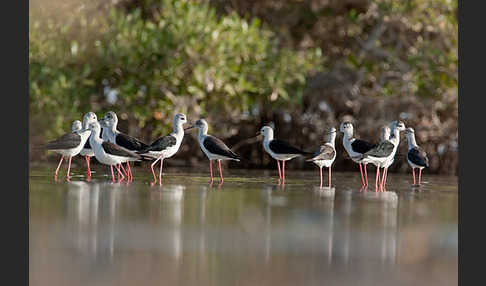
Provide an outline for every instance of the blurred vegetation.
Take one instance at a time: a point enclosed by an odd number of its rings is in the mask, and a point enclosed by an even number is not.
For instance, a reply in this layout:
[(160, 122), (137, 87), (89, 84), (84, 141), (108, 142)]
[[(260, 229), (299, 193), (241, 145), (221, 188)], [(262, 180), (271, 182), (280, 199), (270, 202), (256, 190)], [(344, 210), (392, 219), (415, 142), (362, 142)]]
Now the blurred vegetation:
[[(244, 167), (275, 167), (256, 140), (248, 140), (262, 125), (271, 122), (277, 127), (276, 136), (310, 149), (320, 145), (328, 126), (338, 126), (342, 120), (355, 121), (358, 137), (379, 139), (379, 126), (399, 118), (416, 129), (419, 144), (428, 151), (431, 161), (430, 173), (457, 173), (457, 106), (458, 102), (457, 81), (457, 2), (445, 0), (231, 0), (183, 1), (159, 0), (89, 1), (31, 0), (29, 23), (30, 136), (32, 144), (50, 139), (68, 130), (72, 121), (90, 109), (101, 116), (108, 110), (116, 110), (121, 120), (119, 129), (149, 142), (171, 129), (172, 115), (184, 111), (192, 121), (204, 115), (210, 123), (210, 132), (216, 134), (249, 160), (238, 165)], [(198, 158), (191, 159), (188, 152), (198, 148), (194, 137), (188, 135), (178, 156), (187, 162), (203, 158), (202, 152), (196, 152)], [(353, 170), (357, 167), (344, 156), (338, 135), (336, 170)], [(407, 170), (405, 141), (400, 147), (399, 156), (390, 171)], [(106, 99), (115, 94), (119, 100), (111, 103)], [(289, 164), (295, 167), (310, 166), (301, 162)], [(31, 158), (39, 158), (40, 154), (31, 154)]]
[[(174, 1), (166, 0), (154, 2), (158, 5), (149, 19), (143, 17), (141, 9), (134, 9), (127, 13), (121, 9), (104, 5), (102, 13), (98, 12), (99, 17), (93, 17), (92, 11), (87, 7), (73, 11), (60, 20), (44, 16), (38, 19), (32, 14), (30, 24), (30, 70), (31, 112), (33, 118), (46, 112), (56, 113), (42, 127), (58, 134), (65, 132), (67, 123), (82, 116), (83, 110), (91, 110), (94, 103), (134, 117), (141, 129), (149, 123), (156, 127), (155, 132), (168, 132), (174, 113), (181, 112), (205, 115), (207, 110), (217, 110), (230, 116), (251, 112), (250, 107), (269, 101), (273, 95), (277, 104), (301, 100), (307, 73), (320, 67), (320, 49), (309, 49), (301, 53), (282, 47), (271, 31), (261, 28), (258, 19), (247, 21), (234, 13), (220, 18), (209, 5), (190, 1)], [(112, 106), (108, 106), (104, 97), (110, 91), (118, 94), (119, 100)], [(153, 122), (161, 119), (164, 125)]]

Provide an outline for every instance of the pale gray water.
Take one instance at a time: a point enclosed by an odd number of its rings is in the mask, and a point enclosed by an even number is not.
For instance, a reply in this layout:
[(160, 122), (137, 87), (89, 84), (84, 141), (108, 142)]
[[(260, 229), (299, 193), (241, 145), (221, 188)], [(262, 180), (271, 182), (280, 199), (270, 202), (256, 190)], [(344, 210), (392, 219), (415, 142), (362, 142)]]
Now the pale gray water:
[[(71, 183), (53, 181), (53, 166), (32, 169), (30, 174), (29, 281), (31, 285), (298, 285), (457, 285), (458, 247), (458, 199), (457, 178), (423, 174), (424, 186), (420, 189), (410, 188), (411, 175), (389, 174), (387, 193), (374, 193), (374, 187), (360, 193), (360, 173), (333, 173), (334, 190), (318, 190), (318, 172), (288, 171), (284, 190), (275, 185), (275, 171), (225, 169), (225, 182), (221, 188), (208, 186), (208, 173), (197, 170), (166, 168), (163, 187), (150, 187), (151, 174), (148, 168), (134, 170), (135, 181), (129, 185), (110, 184), (106, 167), (98, 166), (92, 182), (84, 182), (84, 166), (75, 168)], [(369, 177), (374, 182), (374, 173), (370, 169)]]

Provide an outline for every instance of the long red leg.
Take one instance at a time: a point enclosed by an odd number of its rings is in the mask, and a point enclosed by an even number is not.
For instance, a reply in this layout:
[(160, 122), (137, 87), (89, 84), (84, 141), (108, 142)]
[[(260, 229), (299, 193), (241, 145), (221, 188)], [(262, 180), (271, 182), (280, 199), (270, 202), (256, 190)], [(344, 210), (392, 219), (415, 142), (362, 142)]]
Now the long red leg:
[(365, 181), (365, 186), (368, 186), (367, 171), (367, 163), (363, 164), (364, 166), (364, 171), (365, 177), (366, 183)]
[[(118, 182), (120, 182), (120, 174), (121, 173), (117, 172), (117, 178)], [(120, 164), (116, 164), (115, 166), (115, 170), (119, 171), (118, 170), (119, 167), (117, 166)]]
[(385, 186), (386, 180), (386, 176), (387, 168), (383, 168), (383, 170), (381, 182), (381, 188), (384, 188)]
[(362, 182), (362, 186), (365, 186), (364, 175), (363, 177), (362, 163), (359, 163), (360, 170)]
[(279, 160), (275, 160), (277, 161), (278, 171), (279, 176), (278, 183), (279, 184), (281, 183), (281, 179), (282, 175), (281, 174), (280, 162)]
[(128, 173), (123, 166), (122, 164), (123, 163), (119, 164), (121, 169), (127, 178), (127, 182), (128, 180)]
[(72, 157), (70, 156), (68, 160), (68, 168), (66, 178), (67, 181), (70, 181), (70, 170)]
[(114, 169), (115, 167), (115, 172), (117, 175), (116, 174), (117, 180), (119, 183), (120, 181), (120, 174), (118, 170), (119, 170), (119, 166), (118, 165), (120, 164), (115, 164), (114, 167), (115, 165)]
[(416, 183), (415, 174), (414, 169), (416, 168), (412, 168), (413, 176), (413, 185), (417, 184)]
[(129, 162), (128, 160), (126, 163), (127, 172), (128, 176), (128, 181), (132, 181), (133, 178), (132, 175)]
[(111, 172), (112, 176), (112, 183), (115, 183), (115, 178), (113, 170), (113, 165), (110, 165)]
[(160, 162), (159, 178), (159, 185), (163, 185), (161, 183), (161, 179), (163, 164), (163, 159), (160, 160), (161, 164)]
[(379, 176), (380, 172), (380, 168), (378, 167), (377, 167), (375, 179), (375, 192), (377, 191), (378, 187)]
[(223, 178), (221, 164), (221, 160), (218, 160), (218, 167), (220, 175), (220, 183), (218, 184), (222, 184), (223, 182)]
[(282, 184), (286, 183), (285, 182), (285, 162), (286, 161), (282, 160)]
[(64, 159), (64, 155), (62, 155), (58, 165), (55, 172), (55, 180), (57, 180), (58, 172), (62, 163), (63, 159)]
[(419, 168), (419, 174), (418, 185), (421, 185), (421, 174), (422, 168)]
[(118, 179), (118, 183), (119, 183), (125, 179), (125, 177), (121, 171), (120, 168), (121, 164), (117, 164), (119, 165), (116, 165), (116, 170), (117, 168), (118, 173), (121, 177), (121, 181), (120, 179)]
[(160, 160), (161, 160), (162, 156), (161, 156), (155, 160), (151, 165), (151, 169), (153, 174), (154, 180), (152, 183), (152, 185), (156, 183), (157, 181), (157, 179), (154, 171), (154, 167), (156, 163)]
[(210, 171), (210, 182), (211, 184), (213, 183), (213, 179), (212, 164), (212, 160), (209, 160), (210, 166), (209, 165)]
[(320, 188), (322, 188), (322, 180), (323, 182), (322, 177), (322, 167), (319, 167), (320, 173)]
[(331, 188), (331, 165), (328, 169), (328, 174), (329, 188)]
[(91, 176), (90, 163), (90, 157), (86, 155), (85, 157), (87, 168), (87, 176), (89, 177)]

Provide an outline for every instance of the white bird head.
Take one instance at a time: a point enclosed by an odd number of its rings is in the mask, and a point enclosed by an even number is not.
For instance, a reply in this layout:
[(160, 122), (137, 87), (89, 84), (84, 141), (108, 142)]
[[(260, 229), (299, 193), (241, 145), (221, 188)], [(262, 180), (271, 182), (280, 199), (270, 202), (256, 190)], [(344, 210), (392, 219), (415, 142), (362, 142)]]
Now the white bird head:
[(82, 125), (81, 121), (77, 120), (75, 120), (72, 124), (72, 132), (78, 131), (82, 129)]
[(101, 127), (112, 129), (116, 129), (118, 122), (118, 118), (115, 112), (111, 111), (110, 111), (106, 113), (105, 114), (103, 118), (100, 122), (100, 124), (104, 125)]
[(87, 112), (83, 117), (83, 124), (84, 129), (88, 129), (88, 125), (93, 122), (97, 122), (97, 117), (95, 113), (93, 112)]
[(395, 129), (399, 131), (404, 131), (406, 127), (405, 126), (404, 122), (402, 121), (393, 121), (391, 125), (391, 129), (393, 130)]
[(99, 135), (99, 134), (101, 131), (101, 127), (98, 121), (96, 121), (91, 123), (90, 123), (88, 127), (89, 131), (90, 130), (95, 134)]
[(336, 137), (337, 131), (335, 127), (330, 127), (328, 130), (328, 142), (334, 144), (335, 139)]
[(340, 128), (340, 132), (341, 132), (348, 135), (348, 136), (352, 136), (353, 132), (353, 126), (351, 122), (348, 121), (346, 122), (341, 123)]
[(179, 113), (174, 116), (173, 125), (176, 126), (181, 125), (187, 123), (187, 119), (186, 115), (182, 113)]
[(201, 128), (208, 127), (208, 124), (206, 120), (204, 119), (200, 119), (195, 122), (195, 126), (198, 128)]
[(260, 129), (259, 134), (260, 134), (264, 136), (264, 138), (269, 140), (273, 139), (274, 131), (271, 126), (264, 126)]

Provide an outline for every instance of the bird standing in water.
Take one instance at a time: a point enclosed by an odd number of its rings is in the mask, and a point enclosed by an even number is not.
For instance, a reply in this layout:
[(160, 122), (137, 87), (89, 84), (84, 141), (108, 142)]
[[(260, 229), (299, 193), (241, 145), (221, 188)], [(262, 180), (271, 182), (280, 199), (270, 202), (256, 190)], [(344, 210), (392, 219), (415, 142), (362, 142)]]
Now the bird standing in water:
[[(198, 127), (198, 139), (201, 150), (205, 153), (209, 160), (210, 176), (210, 184), (214, 183), (213, 182), (212, 160), (217, 160), (220, 177), (220, 186), (224, 181), (222, 173), (221, 162), (223, 160), (229, 160), (240, 161), (240, 157), (229, 148), (223, 141), (218, 138), (208, 134), (208, 124), (205, 119), (200, 119), (195, 122), (194, 127)], [(189, 127), (192, 128), (193, 126)]]
[[(70, 182), (70, 170), (72, 157), (80, 153), (91, 133), (91, 131), (87, 129), (80, 128), (78, 119), (77, 121), (73, 122), (72, 127), (73, 132), (67, 133), (63, 135), (59, 138), (53, 141), (47, 143), (44, 148), (55, 152), (61, 154), (61, 158), (55, 172), (54, 178), (57, 182), (58, 172), (60, 167), (64, 158), (64, 157), (68, 157), (68, 168), (66, 176), (66, 180)], [(92, 112), (87, 112), (83, 117), (83, 121), (82, 126), (86, 126), (92, 122), (97, 122), (96, 114)]]
[(417, 167), (419, 170), (419, 176), (417, 185), (421, 185), (421, 175), (422, 169), (429, 166), (429, 161), (426, 152), (422, 148), (417, 145), (415, 137), (415, 132), (413, 128), (407, 128), (405, 131), (406, 136), (408, 141), (408, 145), (407, 160), (409, 164), (412, 168), (413, 176), (413, 184), (416, 185), (415, 170)]
[(322, 175), (322, 168), (327, 166), (328, 170), (328, 187), (331, 188), (331, 167), (336, 157), (335, 143), (336, 133), (336, 128), (331, 127), (328, 132), (328, 141), (324, 145), (320, 146), (319, 150), (315, 153), (313, 158), (306, 160), (312, 162), (318, 166), (320, 170), (320, 188), (322, 188), (322, 182), (323, 184)]
[[(277, 161), (278, 170), (279, 176), (278, 184), (285, 184), (285, 161), (290, 160), (296, 157), (304, 155), (312, 155), (312, 153), (307, 152), (300, 149), (291, 145), (285, 141), (277, 139), (274, 139), (274, 130), (269, 126), (265, 126), (258, 132), (264, 136), (263, 145), (265, 151), (273, 158)], [(280, 167), (280, 161), (282, 161), (282, 170)]]
[(153, 143), (137, 152), (146, 158), (157, 159), (151, 164), (151, 168), (154, 178), (152, 185), (154, 185), (158, 182), (154, 171), (154, 167), (160, 159), (159, 180), (159, 185), (161, 185), (161, 178), (162, 174), (163, 160), (172, 157), (179, 149), (184, 136), (183, 124), (187, 123), (187, 119), (185, 115), (181, 113), (174, 115), (173, 124), (173, 132), (168, 135), (159, 138), (153, 142)]
[[(101, 135), (103, 140), (110, 142), (125, 148), (131, 151), (139, 151), (149, 146), (138, 139), (123, 133), (117, 130), (118, 118), (115, 112), (109, 110), (105, 115), (100, 122), (102, 129)], [(131, 169), (128, 161), (126, 162), (127, 172), (128, 177), (127, 180), (129, 181), (133, 180)]]

